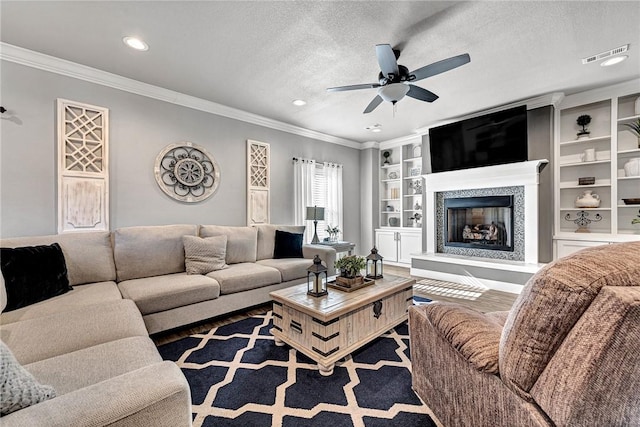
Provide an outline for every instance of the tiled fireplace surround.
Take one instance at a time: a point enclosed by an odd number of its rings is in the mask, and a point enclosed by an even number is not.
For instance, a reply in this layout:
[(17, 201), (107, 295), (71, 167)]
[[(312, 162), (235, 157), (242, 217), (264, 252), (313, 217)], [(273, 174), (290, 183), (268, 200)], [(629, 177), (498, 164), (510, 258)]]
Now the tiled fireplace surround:
[[(523, 285), (541, 266), (538, 261), (538, 194), (539, 172), (547, 164), (546, 160), (531, 161), (424, 175), (425, 183), (425, 220), (423, 231), (426, 242), (426, 252), (412, 257), (411, 275), (519, 293)], [(512, 195), (514, 208), (514, 251), (505, 251), (444, 246), (444, 198)]]

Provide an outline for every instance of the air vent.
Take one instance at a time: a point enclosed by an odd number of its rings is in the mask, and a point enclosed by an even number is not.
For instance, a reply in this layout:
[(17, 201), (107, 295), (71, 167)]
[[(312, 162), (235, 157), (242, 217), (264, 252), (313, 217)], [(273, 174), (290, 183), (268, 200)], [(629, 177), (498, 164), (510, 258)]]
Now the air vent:
[(586, 64), (594, 62), (613, 56), (623, 53), (628, 51), (629, 43), (620, 47), (607, 51), (582, 59), (582, 64)]

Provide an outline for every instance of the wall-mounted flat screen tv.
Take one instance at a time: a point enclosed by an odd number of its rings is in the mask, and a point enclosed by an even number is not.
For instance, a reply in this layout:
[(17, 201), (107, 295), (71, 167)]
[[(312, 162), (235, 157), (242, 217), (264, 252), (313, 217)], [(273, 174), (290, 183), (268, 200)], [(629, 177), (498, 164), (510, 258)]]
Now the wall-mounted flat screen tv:
[(527, 160), (528, 147), (527, 136), (527, 115), (526, 106), (522, 106), (429, 129), (429, 142), (431, 161), (432, 173), (518, 162)]

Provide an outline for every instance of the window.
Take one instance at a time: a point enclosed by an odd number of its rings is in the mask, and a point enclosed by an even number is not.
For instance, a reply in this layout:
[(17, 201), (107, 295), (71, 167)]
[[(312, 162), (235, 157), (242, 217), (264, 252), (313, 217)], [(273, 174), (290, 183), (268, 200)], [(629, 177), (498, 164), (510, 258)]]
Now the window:
[(343, 233), (342, 170), (342, 165), (325, 162), (321, 163), (306, 159), (294, 159), (294, 186), (295, 220), (296, 224), (306, 225), (305, 236), (305, 242), (310, 242), (313, 236), (313, 221), (307, 221), (305, 215), (307, 206), (325, 207), (324, 221), (318, 221), (317, 232), (320, 240), (328, 236), (326, 229), (328, 225), (337, 226)]

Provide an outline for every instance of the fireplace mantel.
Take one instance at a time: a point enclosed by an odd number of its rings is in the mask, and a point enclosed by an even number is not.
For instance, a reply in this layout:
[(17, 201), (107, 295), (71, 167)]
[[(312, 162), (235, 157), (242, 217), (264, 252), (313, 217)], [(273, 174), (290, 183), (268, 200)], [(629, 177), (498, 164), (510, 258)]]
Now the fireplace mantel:
[[(474, 271), (483, 266), (494, 272), (486, 276), (501, 276), (505, 275), (494, 271), (499, 270), (517, 272), (534, 273), (540, 266), (538, 262), (538, 194), (539, 174), (549, 161), (543, 159), (523, 162), (423, 175), (425, 182), (425, 219), (423, 226), (427, 252), (416, 256), (417, 260), (412, 261), (412, 274), (463, 283), (468, 282), (471, 277), (462, 277), (456, 281), (451, 273), (439, 274), (431, 268), (428, 275), (421, 274), (418, 260), (428, 260), (431, 266), (436, 262), (450, 265), (455, 264), (469, 276), (467, 267), (474, 267)], [(460, 256), (438, 253), (436, 207), (438, 193), (452, 191), (471, 190), (500, 189), (504, 187), (522, 187), (524, 191), (524, 256), (522, 261), (513, 261), (470, 256)], [(514, 288), (507, 283), (502, 287), (499, 280), (483, 280), (478, 276), (479, 282), (489, 283), (489, 287), (511, 291), (518, 291), (520, 283)], [(450, 266), (441, 270), (450, 272)]]

